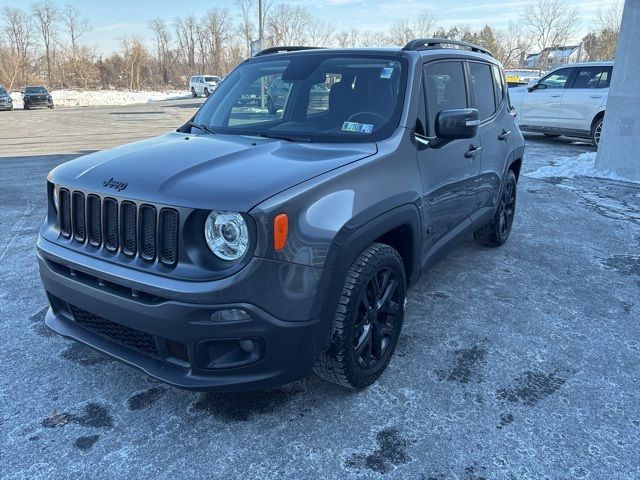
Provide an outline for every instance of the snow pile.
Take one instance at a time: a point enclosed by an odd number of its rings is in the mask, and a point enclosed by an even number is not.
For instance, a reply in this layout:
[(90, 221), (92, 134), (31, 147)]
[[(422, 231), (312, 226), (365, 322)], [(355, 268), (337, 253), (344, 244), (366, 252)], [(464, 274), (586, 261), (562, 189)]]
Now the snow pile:
[[(124, 105), (145, 103), (168, 100), (182, 99), (191, 97), (190, 93), (186, 91), (171, 90), (167, 91), (130, 91), (108, 90), (68, 90), (54, 90), (50, 92), (53, 98), (54, 105), (59, 106), (87, 106), (110, 105)], [(22, 94), (18, 92), (10, 93), (14, 103), (14, 108), (19, 109), (23, 108)]]
[(547, 178), (574, 178), (577, 176), (581, 176), (608, 179), (628, 182), (632, 181), (622, 177), (609, 170), (598, 170), (595, 166), (596, 152), (586, 152), (577, 156), (569, 157), (560, 157), (554, 160), (552, 164), (547, 166), (542, 167), (535, 171), (524, 174), (527, 176), (540, 179)]

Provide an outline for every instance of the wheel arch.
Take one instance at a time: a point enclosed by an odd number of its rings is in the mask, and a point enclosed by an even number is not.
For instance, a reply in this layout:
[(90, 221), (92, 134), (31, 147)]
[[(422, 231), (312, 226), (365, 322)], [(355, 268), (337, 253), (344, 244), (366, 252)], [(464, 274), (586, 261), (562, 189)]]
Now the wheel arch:
[(598, 121), (604, 118), (605, 112), (605, 110), (604, 109), (595, 114), (590, 126), (590, 131), (593, 131), (593, 129)]
[(327, 254), (327, 265), (331, 265), (331, 276), (325, 297), (329, 301), (325, 301), (322, 310), (324, 315), (332, 316), (338, 299), (344, 285), (344, 280), (349, 269), (359, 253), (371, 244), (376, 242), (388, 244), (400, 252), (405, 267), (408, 287), (414, 284), (420, 276), (420, 248), (421, 230), (420, 216), (417, 206), (412, 203), (394, 208), (373, 218), (358, 226), (354, 226), (357, 217), (343, 227), (337, 235)]

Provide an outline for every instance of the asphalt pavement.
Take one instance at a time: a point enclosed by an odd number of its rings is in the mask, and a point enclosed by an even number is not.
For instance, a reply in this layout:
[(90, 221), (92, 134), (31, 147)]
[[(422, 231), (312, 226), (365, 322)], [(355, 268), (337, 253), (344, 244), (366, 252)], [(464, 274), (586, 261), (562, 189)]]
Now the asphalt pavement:
[[(313, 377), (273, 390), (236, 394), (193, 393), (172, 388), (88, 348), (51, 333), (43, 323), (47, 303), (38, 277), (34, 242), (45, 213), (45, 178), (50, 169), (83, 153), (161, 134), (187, 121), (201, 100), (187, 100), (121, 107), (95, 107), (0, 113), (0, 346), (0, 476), (4, 479), (126, 478), (305, 479), (385, 478), (435, 480), (456, 479), (640, 479), (640, 186), (581, 177), (537, 179), (521, 176), (515, 226), (507, 245), (498, 249), (481, 248), (468, 240), (426, 274), (409, 293), (405, 325), (395, 357), (378, 383), (361, 392), (347, 392)], [(557, 156), (571, 156), (594, 149), (584, 143), (528, 135), (524, 173), (552, 162)]]

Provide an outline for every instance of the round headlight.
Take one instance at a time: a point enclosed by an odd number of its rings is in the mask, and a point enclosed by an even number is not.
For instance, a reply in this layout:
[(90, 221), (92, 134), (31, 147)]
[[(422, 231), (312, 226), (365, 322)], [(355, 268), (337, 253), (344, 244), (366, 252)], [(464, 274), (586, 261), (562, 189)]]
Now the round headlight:
[(52, 191), (52, 200), (54, 208), (57, 213), (59, 206), (59, 194), (58, 189), (54, 184)]
[(223, 260), (232, 261), (240, 259), (247, 252), (249, 241), (249, 237), (247, 225), (242, 215), (236, 212), (216, 211), (212, 211), (208, 216), (205, 223), (204, 232), (206, 241), (209, 248), (216, 256)]

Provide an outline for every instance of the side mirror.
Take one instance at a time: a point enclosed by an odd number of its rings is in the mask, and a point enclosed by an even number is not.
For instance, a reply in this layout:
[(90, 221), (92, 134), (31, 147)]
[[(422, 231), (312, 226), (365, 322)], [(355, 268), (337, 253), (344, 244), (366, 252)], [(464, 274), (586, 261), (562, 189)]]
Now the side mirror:
[(540, 84), (538, 80), (533, 80), (527, 85), (527, 89), (530, 93), (531, 92), (537, 89), (542, 89), (546, 88), (546, 85), (544, 84)]
[(437, 114), (435, 124), (435, 131), (437, 139), (446, 140), (466, 139), (475, 137), (480, 123), (479, 112), (477, 109), (467, 108), (469, 109), (454, 109), (441, 111)]

